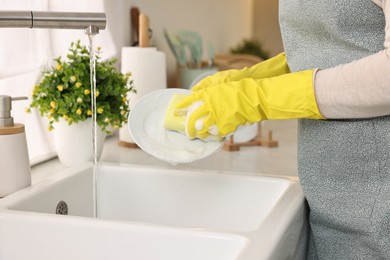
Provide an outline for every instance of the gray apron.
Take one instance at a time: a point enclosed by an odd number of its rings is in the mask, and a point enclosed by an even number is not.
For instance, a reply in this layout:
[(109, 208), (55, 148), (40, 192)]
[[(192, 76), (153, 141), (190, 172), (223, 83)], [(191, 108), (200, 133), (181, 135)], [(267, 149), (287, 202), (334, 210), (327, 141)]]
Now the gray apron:
[[(390, 116), (357, 120), (300, 120), (298, 132), (298, 173), (309, 207), (309, 217), (310, 229), (308, 251), (308, 259), (327, 259), (331, 260), (344, 259), (390, 259)], [(385, 20), (382, 9), (369, 0), (279, 0), (281, 31), (288, 63), (292, 71), (316, 68), (326, 68), (345, 63), (373, 54), (383, 49)]]

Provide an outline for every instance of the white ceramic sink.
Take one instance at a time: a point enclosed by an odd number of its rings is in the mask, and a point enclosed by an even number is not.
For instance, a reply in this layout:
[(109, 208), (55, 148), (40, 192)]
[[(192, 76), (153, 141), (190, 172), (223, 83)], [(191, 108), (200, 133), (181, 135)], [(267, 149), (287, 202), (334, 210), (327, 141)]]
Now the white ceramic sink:
[[(301, 234), (305, 225), (303, 218), (304, 211), (302, 194), (296, 179), (232, 173), (175, 170), (127, 165), (99, 164), (97, 168), (97, 219), (93, 218), (94, 211), (93, 186), (93, 166), (88, 165), (57, 174), (47, 181), (40, 183), (0, 200), (0, 259), (25, 259), (27, 252), (8, 250), (22, 241), (29, 244), (30, 250), (40, 260), (52, 259), (55, 252), (67, 256), (59, 259), (143, 259), (147, 260), (182, 259), (216, 260), (243, 259), (282, 259), (294, 255), (300, 255), (303, 246)], [(58, 203), (62, 201), (66, 203), (68, 216), (55, 215)], [(48, 248), (46, 254), (40, 253), (45, 244)], [(64, 213), (64, 206), (58, 210)]]

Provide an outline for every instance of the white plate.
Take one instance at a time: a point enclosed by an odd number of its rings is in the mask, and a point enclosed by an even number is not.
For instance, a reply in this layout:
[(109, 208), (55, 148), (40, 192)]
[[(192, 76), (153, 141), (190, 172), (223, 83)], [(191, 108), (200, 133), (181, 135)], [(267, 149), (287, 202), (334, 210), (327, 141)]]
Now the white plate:
[(159, 159), (174, 164), (191, 162), (206, 157), (222, 148), (223, 142), (205, 142), (198, 139), (190, 140), (183, 134), (165, 129), (163, 125), (163, 119), (170, 100), (175, 93), (184, 94), (192, 92), (186, 89), (172, 88), (155, 91), (148, 94), (139, 99), (131, 110), (129, 117), (128, 124), (130, 133), (134, 141), (142, 150)]

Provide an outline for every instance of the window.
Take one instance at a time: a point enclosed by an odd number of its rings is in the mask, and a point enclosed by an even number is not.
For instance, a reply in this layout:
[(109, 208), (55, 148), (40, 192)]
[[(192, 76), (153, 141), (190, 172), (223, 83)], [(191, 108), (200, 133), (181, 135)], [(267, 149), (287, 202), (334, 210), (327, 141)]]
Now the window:
[[(66, 53), (70, 43), (79, 39), (86, 45), (88, 42), (88, 38), (82, 30), (63, 30), (55, 29), (51, 30), (43, 29), (7, 28), (0, 28), (0, 95), (19, 96), (26, 96), (30, 99), (26, 101), (15, 101), (12, 105), (12, 110), (11, 112), (15, 122), (25, 124), (30, 160), (32, 165), (48, 159), (56, 155), (54, 144), (53, 145), (51, 134), (47, 129), (47, 122), (45, 118), (41, 118), (36, 110), (32, 110), (31, 114), (26, 114), (25, 109), (28, 108), (31, 101), (31, 92), (34, 86), (40, 79), (42, 71), (51, 66), (54, 58)], [(49, 11), (78, 12), (104, 12), (104, 1), (88, 0), (69, 0), (65, 1), (59, 0), (2, 0), (0, 6), (0, 10)], [(102, 47), (103, 51), (103, 58), (115, 55), (116, 51), (108, 29), (96, 36), (96, 44)]]

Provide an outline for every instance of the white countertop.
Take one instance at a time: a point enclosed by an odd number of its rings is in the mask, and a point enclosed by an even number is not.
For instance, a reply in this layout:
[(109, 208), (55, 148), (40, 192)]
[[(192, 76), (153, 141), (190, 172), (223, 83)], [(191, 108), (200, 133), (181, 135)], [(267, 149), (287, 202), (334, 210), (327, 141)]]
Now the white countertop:
[[(284, 120), (282, 121), (268, 121), (263, 124), (263, 134), (265, 135), (269, 129), (273, 131), (273, 139), (279, 141), (279, 146), (275, 148), (270, 148), (258, 146), (245, 147), (241, 147), (239, 151), (230, 152), (222, 150), (206, 158), (190, 163), (173, 166), (168, 163), (161, 161), (149, 155), (140, 149), (123, 147), (118, 144), (118, 135), (111, 136), (106, 140), (100, 162), (126, 163), (131, 164), (157, 166), (164, 168), (191, 169), (200, 169), (249, 173), (290, 176), (297, 176), (297, 157), (296, 153), (297, 147), (297, 120)], [(67, 169), (58, 159), (53, 159), (49, 161), (32, 167), (32, 182), (37, 183), (53, 173)]]

